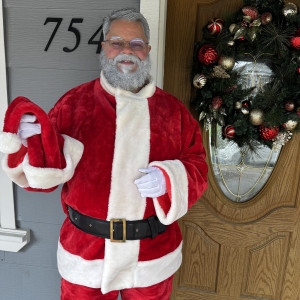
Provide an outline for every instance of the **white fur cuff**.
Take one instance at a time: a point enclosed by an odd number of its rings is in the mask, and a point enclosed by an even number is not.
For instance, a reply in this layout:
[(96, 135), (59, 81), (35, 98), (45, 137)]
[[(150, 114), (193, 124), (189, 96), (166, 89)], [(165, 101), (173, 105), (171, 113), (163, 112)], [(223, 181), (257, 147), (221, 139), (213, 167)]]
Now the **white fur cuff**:
[(3, 158), (1, 164), (3, 170), (11, 180), (19, 186), (23, 188), (29, 187), (29, 185), (26, 177), (23, 171), (23, 167), (22, 163), (18, 165), (18, 166), (14, 168), (10, 168), (8, 165), (8, 154), (7, 154), (3, 156)]
[(29, 163), (28, 155), (25, 156), (23, 163), (23, 170), (28, 181), (30, 187), (35, 188), (44, 189), (48, 189), (64, 183), (71, 179), (75, 171), (75, 169), (80, 160), (82, 156), (84, 147), (82, 143), (66, 135), (62, 135), (65, 141), (63, 151), (66, 162), (66, 166), (64, 169), (48, 168), (39, 168), (31, 166)]
[(169, 177), (171, 184), (171, 206), (169, 211), (166, 216), (157, 199), (158, 198), (153, 198), (153, 200), (157, 216), (162, 223), (166, 225), (172, 224), (173, 222), (177, 220), (184, 215), (185, 215), (188, 209), (188, 180), (185, 168), (181, 161), (177, 160), (167, 160), (165, 161), (157, 161), (151, 162), (149, 166), (156, 166), (162, 169), (166, 172)]
[(8, 132), (0, 132), (0, 152), (7, 154), (11, 154), (16, 152), (19, 151), (22, 145), (22, 143), (20, 137), (16, 134)]

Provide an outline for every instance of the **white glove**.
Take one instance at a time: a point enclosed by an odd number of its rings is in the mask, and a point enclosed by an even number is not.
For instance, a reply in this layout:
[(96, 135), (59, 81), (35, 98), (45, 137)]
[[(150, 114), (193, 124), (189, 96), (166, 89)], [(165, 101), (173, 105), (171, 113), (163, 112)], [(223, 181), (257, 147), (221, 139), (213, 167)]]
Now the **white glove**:
[(21, 118), (18, 130), (18, 135), (21, 139), (24, 146), (27, 147), (27, 138), (37, 134), (41, 134), (41, 125), (38, 123), (34, 123), (36, 120), (36, 116), (34, 115), (24, 114)]
[(139, 169), (139, 171), (147, 174), (140, 178), (134, 181), (134, 182), (137, 186), (139, 191), (140, 192), (142, 197), (151, 197), (153, 198), (161, 196), (165, 194), (167, 190), (166, 189), (166, 183), (165, 178), (163, 173), (159, 168), (155, 167), (148, 167), (150, 168), (143, 169)]

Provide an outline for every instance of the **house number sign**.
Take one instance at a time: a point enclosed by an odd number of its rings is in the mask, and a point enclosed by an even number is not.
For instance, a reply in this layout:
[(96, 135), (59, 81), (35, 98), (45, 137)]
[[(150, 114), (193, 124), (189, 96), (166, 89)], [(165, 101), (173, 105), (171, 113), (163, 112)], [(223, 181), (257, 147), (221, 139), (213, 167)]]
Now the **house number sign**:
[[(80, 29), (84, 20), (83, 18), (72, 18), (69, 24), (68, 30), (67, 31), (74, 36), (75, 40), (74, 44), (72, 45), (66, 45), (63, 47), (63, 51), (67, 53), (70, 53), (75, 51), (79, 46), (81, 42), (81, 36)], [(56, 24), (52, 33), (44, 49), (44, 51), (48, 51), (55, 36), (58, 31), (60, 26), (64, 20), (63, 18), (51, 17), (47, 17), (44, 23), (45, 27), (48, 23), (54, 23)], [(89, 46), (90, 45), (95, 45), (97, 46), (96, 53), (99, 54), (101, 50), (101, 43), (103, 40), (102, 23), (99, 28), (92, 34), (88, 41)]]

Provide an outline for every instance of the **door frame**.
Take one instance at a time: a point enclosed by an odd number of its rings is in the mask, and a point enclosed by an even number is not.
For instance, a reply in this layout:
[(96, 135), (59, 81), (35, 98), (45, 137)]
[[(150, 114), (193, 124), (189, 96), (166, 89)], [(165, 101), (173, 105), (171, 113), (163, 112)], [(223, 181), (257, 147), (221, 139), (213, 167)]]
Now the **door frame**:
[(140, 0), (140, 12), (144, 15), (147, 20), (149, 24), (150, 30), (150, 38), (151, 50), (150, 55), (152, 64), (151, 69), (153, 78), (159, 88), (163, 88), (164, 67), (165, 45), (166, 24), (167, 8), (167, 0), (151, 0), (153, 1), (145, 0)]

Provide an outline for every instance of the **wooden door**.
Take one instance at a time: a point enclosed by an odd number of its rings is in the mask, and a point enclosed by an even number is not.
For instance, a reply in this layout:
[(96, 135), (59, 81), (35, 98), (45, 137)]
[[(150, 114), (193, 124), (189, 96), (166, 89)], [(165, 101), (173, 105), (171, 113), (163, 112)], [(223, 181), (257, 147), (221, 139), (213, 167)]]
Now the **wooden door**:
[[(300, 135), (298, 134), (284, 147), (274, 170), (267, 183), (256, 197), (245, 203), (234, 203), (225, 197), (216, 183), (210, 167), (208, 176), (209, 187), (203, 196), (179, 222), (182, 230), (184, 239), (183, 256), (183, 263), (175, 277), (172, 298), (177, 300), (202, 299), (234, 300), (239, 299), (272, 299), (295, 300), (300, 299), (300, 202), (299, 188)], [(166, 43), (164, 89), (179, 98), (188, 108), (192, 92), (190, 80), (194, 42), (201, 39), (202, 28), (211, 17), (223, 17), (226, 13), (232, 13), (242, 6), (243, 0), (168, 0)], [(205, 147), (208, 153), (208, 137), (206, 132), (202, 130)], [(210, 166), (209, 152), (206, 159)], [(294, 2), (299, 5), (300, 0)]]

